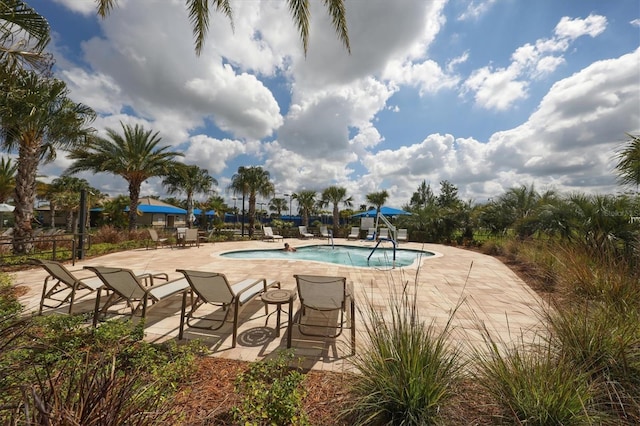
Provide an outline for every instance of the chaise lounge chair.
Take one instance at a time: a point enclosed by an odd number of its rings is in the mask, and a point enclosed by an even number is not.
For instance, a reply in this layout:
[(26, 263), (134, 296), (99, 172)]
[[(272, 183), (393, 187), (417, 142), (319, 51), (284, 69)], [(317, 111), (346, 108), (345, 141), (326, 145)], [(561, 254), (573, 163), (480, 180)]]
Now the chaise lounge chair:
[(320, 236), (323, 238), (330, 238), (331, 236), (331, 235), (327, 227), (325, 226), (321, 226), (320, 229)]
[(313, 234), (308, 232), (306, 226), (300, 226), (298, 227), (300, 236), (303, 239), (309, 238), (313, 238), (314, 236)]
[(374, 227), (370, 228), (368, 228), (368, 230), (366, 238), (368, 240), (375, 240), (376, 238), (376, 228)]
[(407, 242), (408, 240), (407, 229), (398, 229), (397, 237), (396, 238), (397, 242), (404, 241), (402, 242)]
[(348, 241), (350, 239), (359, 239), (359, 235), (360, 229), (359, 227), (352, 227), (350, 233), (347, 237)]
[[(78, 290), (88, 290), (90, 294), (103, 286), (103, 282), (96, 276), (91, 277), (79, 278), (70, 272), (63, 264), (59, 262), (40, 259), (31, 259), (31, 261), (43, 267), (49, 274), (45, 279), (38, 313), (42, 315), (43, 307), (52, 308), (57, 308), (68, 302), (69, 304), (69, 314), (73, 314), (73, 307)], [(54, 304), (46, 304), (45, 300), (50, 300)], [(48, 287), (50, 283), (55, 283), (50, 287)]]
[[(87, 266), (83, 268), (93, 271), (105, 285), (98, 289), (94, 312), (93, 325), (96, 326), (101, 312), (105, 312), (111, 306), (122, 301), (126, 302), (131, 311), (132, 318), (137, 311), (141, 309), (141, 317), (145, 319), (149, 300), (153, 304), (181, 292), (186, 292), (189, 288), (189, 284), (186, 279), (181, 278), (156, 285), (153, 284), (153, 277), (167, 274), (147, 274), (137, 275), (130, 269), (99, 266)], [(101, 289), (109, 290), (113, 292), (100, 310)], [(142, 282), (149, 278), (151, 285), (147, 288)]]
[(283, 239), (283, 236), (279, 235), (273, 233), (273, 231), (271, 227), (264, 226), (263, 229), (263, 240), (272, 241)]
[(389, 239), (389, 229), (387, 228), (380, 228), (377, 238), (380, 239)]
[(160, 238), (157, 231), (155, 229), (149, 228), (148, 230), (150, 238), (151, 239), (147, 241), (147, 246), (146, 248), (148, 249), (152, 242), (155, 246), (155, 249), (157, 249), (159, 245), (163, 245), (168, 244), (168, 238)]
[[(202, 329), (219, 330), (227, 321), (231, 309), (233, 305), (233, 318), (232, 347), (236, 346), (239, 312), (244, 305), (272, 287), (280, 288), (280, 281), (268, 281), (264, 278), (256, 279), (250, 278), (231, 285), (224, 274), (213, 272), (186, 270), (178, 269), (177, 271), (183, 273), (192, 291), (197, 297), (191, 305), (189, 312), (187, 312), (187, 294), (183, 294), (183, 299), (180, 324), (179, 339), (183, 339), (184, 326)], [(221, 307), (225, 313), (223, 319), (215, 319), (210, 316), (195, 316), (196, 310), (204, 304), (210, 304)], [(191, 323), (191, 319), (214, 324), (207, 326)]]
[[(297, 285), (298, 294), (300, 301), (300, 309), (295, 314), (287, 332), (287, 347), (291, 348), (292, 330), (296, 325), (301, 335), (334, 338), (340, 336), (344, 328), (350, 328), (351, 334), (351, 353), (355, 354), (356, 349), (355, 306), (352, 290), (347, 284), (345, 277), (309, 275), (294, 275)], [(327, 329), (336, 331), (324, 333), (305, 331), (306, 328)], [(336, 323), (332, 323), (331, 313), (339, 313), (339, 318)], [(307, 310), (316, 311), (320, 315), (307, 316)], [(349, 310), (345, 319), (348, 304)]]

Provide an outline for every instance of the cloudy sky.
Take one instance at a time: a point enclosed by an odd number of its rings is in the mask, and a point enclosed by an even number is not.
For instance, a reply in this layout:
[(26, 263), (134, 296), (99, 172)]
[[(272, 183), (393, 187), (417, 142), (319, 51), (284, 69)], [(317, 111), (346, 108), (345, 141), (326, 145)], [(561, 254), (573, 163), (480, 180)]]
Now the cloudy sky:
[[(49, 20), (54, 36), (49, 50), (56, 56), (56, 75), (67, 82), (74, 101), (86, 103), (98, 112), (95, 129), (120, 128), (120, 123), (139, 123), (159, 133), (163, 142), (184, 154), (184, 161), (207, 169), (219, 181), (219, 193), (230, 200), (226, 187), (239, 166), (261, 166), (270, 172), (278, 195), (307, 189), (320, 191), (330, 185), (344, 186), (358, 207), (368, 193), (385, 189), (391, 194), (388, 205), (401, 207), (424, 179), (438, 193), (442, 179), (457, 185), (461, 198), (482, 202), (515, 186), (534, 183), (538, 190), (554, 189), (561, 192), (610, 193), (619, 191), (613, 170), (615, 153), (630, 133), (640, 133), (640, 7), (637, 0), (346, 0), (351, 55), (337, 40), (322, 1), (312, 1), (309, 50), (306, 57), (284, 0), (232, 0), (234, 26), (222, 15), (213, 15), (211, 29), (201, 56), (197, 57), (183, 0), (118, 0), (119, 7), (104, 21), (96, 16), (95, 3), (90, 0), (28, 0), (29, 4)], [(109, 195), (127, 194), (126, 182), (109, 175), (79, 175)], [(59, 175), (70, 163), (63, 156), (39, 171), (50, 179)], [(144, 184), (141, 195), (165, 195), (158, 178)]]

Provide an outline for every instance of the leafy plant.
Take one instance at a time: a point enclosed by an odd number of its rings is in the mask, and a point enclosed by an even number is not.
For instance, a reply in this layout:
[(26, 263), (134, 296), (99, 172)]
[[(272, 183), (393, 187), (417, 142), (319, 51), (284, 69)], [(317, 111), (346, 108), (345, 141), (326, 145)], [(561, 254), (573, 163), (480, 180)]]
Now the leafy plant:
[(437, 422), (440, 408), (452, 395), (452, 385), (459, 381), (462, 364), (459, 350), (449, 345), (448, 340), (451, 330), (451, 318), (441, 329), (433, 322), (427, 325), (420, 317), (416, 305), (416, 293), (408, 294), (405, 287), (401, 295), (391, 289), (392, 299), (389, 311), (386, 316), (372, 300), (368, 301), (365, 310), (366, 321), (364, 321), (365, 332), (370, 341), (369, 347), (360, 351), (352, 361), (361, 374), (355, 377), (351, 390), (355, 400), (353, 405), (345, 411), (345, 415), (354, 416), (356, 425), (367, 425), (378, 422), (385, 424), (410, 425), (432, 424)]
[(9, 327), (0, 328), (0, 378), (0, 424), (56, 424), (143, 425), (175, 423), (176, 416), (166, 399), (176, 390), (176, 384), (188, 377), (196, 354), (203, 351), (197, 342), (179, 346), (174, 342), (159, 345), (143, 342), (143, 321), (134, 326), (130, 321), (107, 321), (96, 329), (86, 327), (82, 316), (51, 315), (23, 319), (15, 318)]
[(240, 405), (233, 408), (234, 419), (242, 424), (249, 425), (307, 425), (308, 421), (302, 407), (302, 401), (306, 393), (302, 385), (305, 376), (298, 371), (289, 367), (289, 363), (293, 360), (293, 353), (280, 351), (275, 358), (252, 363), (247, 371), (239, 375), (236, 380), (235, 389), (241, 396)]

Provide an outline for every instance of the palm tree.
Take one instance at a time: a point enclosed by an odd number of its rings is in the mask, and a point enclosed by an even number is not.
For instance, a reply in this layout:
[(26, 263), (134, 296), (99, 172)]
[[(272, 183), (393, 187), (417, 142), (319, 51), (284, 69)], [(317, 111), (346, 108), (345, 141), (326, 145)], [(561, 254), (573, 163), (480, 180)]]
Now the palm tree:
[(208, 194), (214, 186), (218, 184), (217, 180), (210, 176), (207, 170), (194, 165), (182, 165), (175, 168), (170, 175), (166, 176), (162, 183), (170, 194), (173, 194), (182, 192), (186, 193), (187, 198), (186, 202), (187, 206), (187, 223), (188, 227), (192, 227), (193, 217), (193, 197), (195, 193), (201, 193)]
[(293, 198), (297, 200), (302, 216), (302, 221), (304, 226), (309, 226), (309, 217), (314, 210), (317, 204), (316, 195), (317, 197), (317, 192), (312, 190), (303, 190), (299, 192), (294, 194), (293, 193)]
[(18, 152), (18, 163), (16, 179), (15, 197), (16, 207), (14, 211), (15, 221), (13, 247), (15, 252), (24, 253), (31, 249), (30, 236), (36, 190), (37, 171), (40, 161), (52, 161), (56, 155), (56, 148), (71, 149), (87, 139), (94, 130), (88, 126), (95, 117), (94, 111), (85, 105), (73, 102), (68, 96), (68, 91), (65, 83), (57, 79), (40, 77), (33, 71), (16, 70), (11, 73), (0, 73), (0, 93), (8, 95), (0, 97), (0, 139), (7, 150)]
[(55, 227), (55, 213), (57, 208), (67, 212), (66, 229), (71, 232), (76, 228), (74, 213), (78, 212), (80, 207), (80, 194), (81, 190), (86, 190), (90, 194), (94, 194), (89, 197), (94, 198), (100, 198), (99, 191), (95, 188), (91, 187), (88, 181), (84, 179), (68, 176), (62, 176), (62, 177), (54, 179), (48, 187), (47, 195), (50, 205), (51, 223), (51, 227)]
[(640, 136), (628, 134), (629, 140), (616, 155), (618, 161), (615, 167), (618, 173), (618, 180), (623, 185), (635, 185), (637, 193), (640, 183)]
[(15, 177), (17, 169), (17, 165), (12, 162), (11, 158), (6, 158), (6, 160), (3, 156), (0, 160), (0, 203), (5, 203), (14, 191), (15, 187)]
[(321, 202), (323, 206), (333, 205), (333, 234), (334, 236), (338, 235), (339, 221), (339, 204), (342, 203), (348, 207), (352, 207), (352, 197), (346, 197), (347, 192), (346, 188), (337, 186), (331, 186), (322, 191)]
[[(210, 9), (223, 13), (233, 24), (232, 10), (228, 0), (186, 0), (186, 5), (189, 15), (195, 40), (195, 48), (197, 55), (201, 53), (209, 27)], [(297, 27), (302, 41), (305, 54), (307, 53), (310, 23), (310, 15), (309, 0), (287, 0), (290, 12)], [(331, 20), (338, 37), (343, 43), (346, 49), (350, 52), (350, 44), (347, 29), (344, 0), (323, 0), (331, 17)], [(117, 0), (98, 0), (98, 14), (104, 18), (116, 4)]]
[(249, 237), (253, 237), (253, 230), (255, 222), (255, 208), (257, 195), (267, 198), (275, 192), (274, 184), (270, 181), (270, 173), (257, 166), (248, 167), (240, 166), (236, 174), (233, 175), (229, 189), (233, 191), (234, 195), (242, 194), (244, 207), (244, 199), (247, 194), (249, 197)]
[(50, 28), (47, 20), (24, 2), (20, 0), (1, 0), (0, 5), (0, 64), (8, 69), (14, 69), (29, 65), (35, 68), (45, 68), (51, 63), (42, 52), (50, 40)]
[(366, 195), (367, 201), (373, 205), (376, 209), (376, 214), (379, 214), (381, 208), (386, 202), (389, 196), (388, 192), (386, 190), (382, 190), (382, 191), (370, 193)]
[(288, 204), (285, 198), (277, 198), (275, 197), (270, 200), (269, 207), (269, 209), (277, 213), (278, 217), (282, 217), (282, 211), (288, 211)]
[(175, 158), (183, 154), (169, 151), (170, 146), (158, 147), (161, 140), (157, 132), (148, 131), (139, 125), (132, 126), (121, 123), (123, 136), (112, 129), (106, 129), (108, 138), (97, 137), (92, 139), (84, 146), (71, 150), (69, 158), (75, 162), (66, 170), (65, 174), (69, 175), (84, 171), (105, 172), (120, 176), (128, 182), (129, 195), (130, 199), (129, 208), (129, 230), (136, 230), (137, 210), (141, 186), (144, 181), (152, 177), (165, 176), (177, 165)]

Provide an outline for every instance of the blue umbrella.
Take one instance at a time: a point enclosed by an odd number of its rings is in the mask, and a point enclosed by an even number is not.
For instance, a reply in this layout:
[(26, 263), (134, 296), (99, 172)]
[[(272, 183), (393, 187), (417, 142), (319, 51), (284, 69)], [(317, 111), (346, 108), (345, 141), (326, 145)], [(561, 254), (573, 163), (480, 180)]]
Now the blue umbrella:
[[(411, 215), (411, 213), (403, 210), (384, 206), (380, 210), (381, 214), (385, 216), (394, 216), (407, 215)], [(352, 215), (351, 217), (376, 217), (376, 209), (371, 209), (371, 210)]]

